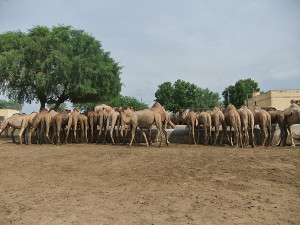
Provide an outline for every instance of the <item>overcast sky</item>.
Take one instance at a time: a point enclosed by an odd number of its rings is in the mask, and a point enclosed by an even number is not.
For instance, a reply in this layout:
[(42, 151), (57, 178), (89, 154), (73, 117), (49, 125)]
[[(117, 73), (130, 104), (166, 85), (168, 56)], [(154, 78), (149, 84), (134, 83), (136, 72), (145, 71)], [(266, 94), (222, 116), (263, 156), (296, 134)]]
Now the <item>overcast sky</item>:
[[(123, 67), (121, 76), (121, 80), (124, 85), (121, 93), (128, 96), (132, 96), (152, 106), (158, 85), (167, 81), (173, 82), (180, 79), (193, 83), (203, 88), (207, 88), (220, 94), (227, 86), (232, 85), (239, 79), (251, 78), (258, 82), (260, 88), (264, 91), (279, 89), (300, 89), (300, 0), (294, 0), (214, 0), (177, 1), (153, 0), (149, 1), (137, 0), (116, 0), (112, 1), (96, 0), (64, 0), (0, 0), (0, 32), (20, 30), (24, 32), (37, 25), (42, 25), (50, 27), (60, 25), (70, 25), (76, 29), (82, 29), (93, 36), (101, 42), (105, 51), (110, 51), (113, 58)], [(23, 111), (27, 113), (39, 109), (38, 105), (24, 105)]]

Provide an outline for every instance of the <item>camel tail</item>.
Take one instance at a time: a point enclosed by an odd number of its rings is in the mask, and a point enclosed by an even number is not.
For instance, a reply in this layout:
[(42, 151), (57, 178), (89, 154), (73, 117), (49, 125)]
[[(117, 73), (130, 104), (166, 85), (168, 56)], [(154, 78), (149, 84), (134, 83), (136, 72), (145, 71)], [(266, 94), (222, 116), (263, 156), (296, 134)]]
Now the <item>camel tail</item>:
[(6, 129), (8, 125), (8, 119), (5, 119), (2, 124), (0, 129), (0, 133), (1, 135), (3, 131), (6, 130)]

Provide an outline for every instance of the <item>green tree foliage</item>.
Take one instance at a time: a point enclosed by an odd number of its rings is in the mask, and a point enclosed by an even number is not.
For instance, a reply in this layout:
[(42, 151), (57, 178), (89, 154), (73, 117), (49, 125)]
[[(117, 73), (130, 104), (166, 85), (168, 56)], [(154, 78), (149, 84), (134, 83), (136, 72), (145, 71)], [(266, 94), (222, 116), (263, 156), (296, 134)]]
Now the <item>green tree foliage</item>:
[(120, 73), (121, 67), (110, 57), (110, 53), (103, 50), (100, 42), (90, 35), (81, 30), (74, 29), (70, 26), (58, 26), (51, 29), (43, 26), (37, 26), (24, 33), (19, 31), (15, 32), (7, 32), (0, 35), (0, 90), (11, 99), (20, 102), (30, 103), (33, 101), (39, 101), (44, 108), (46, 104), (55, 104), (54, 109), (58, 108), (60, 104), (68, 100), (74, 103), (93, 102), (105, 101), (114, 97), (120, 93), (121, 89)]
[[(62, 110), (67, 109), (67, 104), (65, 103), (63, 103), (61, 104), (60, 105), (58, 108), (59, 109), (56, 109), (57, 112), (61, 112)], [(47, 104), (47, 108), (50, 110), (54, 108), (55, 106), (55, 104)]]
[(73, 104), (73, 107), (79, 107), (80, 109), (89, 111), (93, 110), (96, 105), (99, 105), (103, 103), (112, 107), (115, 107), (122, 106), (124, 110), (127, 106), (132, 106), (136, 110), (146, 109), (150, 107), (147, 104), (139, 102), (136, 98), (128, 96), (124, 96), (120, 95), (108, 101), (95, 103), (81, 103)]
[(2, 100), (0, 100), (0, 109), (13, 109), (20, 110), (21, 112), (23, 105), (17, 102)]
[[(225, 89), (222, 93), (224, 100), (223, 102), (225, 107), (227, 107), (229, 103), (231, 103), (236, 106), (234, 107), (239, 107), (243, 105), (245, 100), (247, 99), (247, 94), (249, 99), (250, 98), (251, 98), (253, 92), (260, 91), (260, 88), (258, 87), (258, 83), (253, 80), (249, 78), (248, 79), (244, 79), (238, 80), (235, 84), (225, 88)], [(230, 102), (228, 102), (228, 98), (229, 100)]]
[(179, 79), (173, 84), (170, 82), (165, 82), (158, 86), (158, 90), (156, 91), (155, 96), (156, 97), (155, 101), (159, 102), (166, 110), (173, 112), (177, 112), (181, 108), (188, 109), (192, 109), (200, 111), (204, 109), (212, 108), (217, 105), (221, 105), (220, 98), (219, 94), (211, 91), (208, 89), (203, 89), (194, 84), (189, 83)]

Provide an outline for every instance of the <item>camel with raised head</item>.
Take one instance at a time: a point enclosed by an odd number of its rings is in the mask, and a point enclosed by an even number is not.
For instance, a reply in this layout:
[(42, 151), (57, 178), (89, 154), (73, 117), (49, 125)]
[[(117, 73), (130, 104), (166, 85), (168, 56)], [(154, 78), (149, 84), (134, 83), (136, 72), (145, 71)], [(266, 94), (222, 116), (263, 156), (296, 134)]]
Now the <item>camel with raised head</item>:
[[(168, 124), (173, 128), (171, 129), (175, 129), (176, 127), (172, 122), (169, 115), (168, 114), (165, 110), (161, 105), (159, 102), (155, 102), (151, 109), (152, 111), (157, 112), (161, 115), (162, 122), (163, 126), (163, 128), (167, 134), (167, 129)], [(158, 138), (158, 132), (155, 139), (155, 142), (157, 142)], [(151, 129), (152, 131), (151, 127), (149, 131), (149, 135), (151, 138)], [(167, 142), (169, 144), (168, 137), (166, 134)]]
[[(291, 141), (292, 146), (295, 146), (293, 134), (293, 130), (291, 126), (295, 124), (300, 124), (300, 108), (296, 103), (292, 103), (288, 109), (287, 107), (284, 111), (285, 119), (285, 125), (289, 132), (290, 133)], [(285, 131), (285, 142), (286, 144), (286, 140), (288, 133), (287, 135), (287, 131)]]
[(284, 147), (286, 145), (285, 140), (285, 119), (284, 112), (280, 110), (275, 109), (277, 108), (271, 107), (270, 106), (265, 108), (264, 108), (269, 114), (271, 117), (271, 124), (278, 124), (280, 131), (279, 140), (277, 144), (277, 146), (280, 146), (282, 142)]
[(195, 138), (195, 134), (194, 130), (196, 125), (197, 127), (197, 121), (196, 116), (193, 110), (190, 110), (186, 117), (185, 116), (186, 121), (186, 125), (187, 125), (189, 129), (189, 133), (188, 140), (189, 144), (191, 144), (191, 138), (193, 141), (195, 145), (196, 143)]
[(63, 131), (64, 134), (64, 128), (67, 126), (68, 122), (69, 116), (68, 114), (72, 111), (70, 110), (65, 109), (63, 110), (53, 118), (52, 123), (54, 135), (52, 136), (56, 136), (56, 144), (61, 144), (60, 138), (61, 128)]
[(254, 121), (255, 125), (259, 125), (262, 135), (262, 146), (266, 146), (265, 145), (268, 138), (267, 146), (270, 146), (271, 128), (271, 117), (269, 113), (265, 110), (258, 107), (259, 106), (254, 106), (252, 112), (254, 116)]
[(73, 128), (73, 132), (74, 136), (73, 134), (76, 144), (78, 141), (77, 136), (76, 136), (78, 124), (78, 120), (79, 114), (80, 109), (78, 108), (74, 108), (70, 115), (68, 119), (67, 130), (66, 138), (65, 142), (66, 144), (69, 136), (69, 133), (72, 126)]
[(48, 114), (48, 110), (44, 108), (42, 108), (39, 113), (36, 114), (32, 120), (32, 124), (28, 133), (28, 144), (31, 144), (31, 140), (32, 134), (39, 126), (40, 130), (40, 135), (38, 134), (36, 135), (40, 137), (38, 138), (37, 139), (37, 143), (41, 144), (41, 138), (43, 129), (42, 124), (42, 119), (46, 116), (44, 115)]
[(230, 104), (229, 104), (226, 109), (224, 113), (225, 119), (225, 121), (223, 129), (226, 135), (227, 139), (231, 146), (233, 146), (231, 134), (230, 135), (230, 140), (229, 138), (227, 128), (227, 126), (230, 126), (230, 133), (231, 133), (231, 129), (233, 126), (236, 142), (236, 147), (238, 146), (243, 147), (241, 129), (241, 122), (240, 117), (234, 105)]
[[(131, 125), (131, 140), (129, 146), (131, 146), (135, 136), (135, 134), (137, 127), (139, 127), (146, 141), (147, 146), (149, 146), (148, 140), (143, 128), (147, 129), (154, 124), (155, 124), (157, 128), (161, 135), (161, 137), (163, 132), (165, 136), (166, 134), (162, 127), (161, 115), (158, 113), (148, 109), (144, 109), (146, 110), (142, 110), (134, 112), (130, 117), (126, 117), (123, 111), (121, 113), (122, 120), (126, 123), (130, 125)], [(162, 143), (162, 138), (159, 145), (160, 147)], [(166, 144), (168, 145), (167, 141)]]
[(212, 128), (213, 126), (215, 130), (214, 134), (214, 138), (213, 145), (217, 145), (217, 141), (219, 137), (220, 133), (220, 127), (222, 124), (222, 129), (220, 142), (219, 142), (222, 146), (223, 138), (223, 134), (224, 130), (223, 127), (227, 125), (225, 125), (225, 117), (220, 107), (216, 106), (217, 107), (214, 107), (213, 111), (206, 111), (210, 114), (212, 122)]
[(246, 106), (242, 106), (241, 108), (237, 110), (239, 115), (240, 115), (242, 131), (244, 145), (246, 146), (249, 145), (249, 127), (251, 130), (251, 146), (254, 147), (255, 147), (254, 127), (254, 116), (252, 112)]
[(199, 144), (200, 138), (200, 127), (203, 126), (204, 130), (204, 144), (208, 144), (209, 141), (212, 145), (212, 141), (211, 130), (212, 122), (211, 117), (209, 112), (208, 112), (202, 111), (204, 112), (197, 112), (196, 114), (196, 118), (198, 121), (198, 133), (197, 144)]
[(11, 132), (11, 136), (14, 143), (15, 143), (14, 135), (14, 131), (17, 129), (20, 129), (19, 136), (20, 145), (21, 144), (23, 144), (22, 137), (25, 130), (28, 125), (28, 114), (27, 116), (24, 112), (23, 114), (15, 114), (12, 116), (8, 118), (3, 121), (2, 126), (0, 131), (0, 135), (1, 135), (3, 131), (4, 131), (10, 127), (14, 128), (13, 129)]

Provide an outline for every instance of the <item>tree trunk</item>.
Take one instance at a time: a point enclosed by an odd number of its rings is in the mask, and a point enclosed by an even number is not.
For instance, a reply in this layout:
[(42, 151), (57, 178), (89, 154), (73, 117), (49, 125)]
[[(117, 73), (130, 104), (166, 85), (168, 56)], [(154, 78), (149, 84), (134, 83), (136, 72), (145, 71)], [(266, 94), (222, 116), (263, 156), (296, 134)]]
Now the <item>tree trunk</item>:
[(46, 107), (46, 99), (40, 99), (40, 105), (41, 103), (40, 107), (40, 110)]
[(59, 106), (67, 100), (67, 99), (66, 95), (62, 94), (58, 99), (55, 104), (55, 105), (52, 109), (56, 111), (58, 110)]

